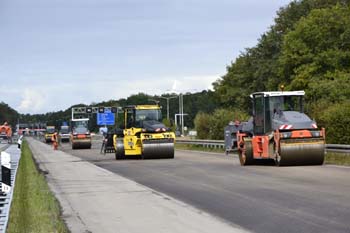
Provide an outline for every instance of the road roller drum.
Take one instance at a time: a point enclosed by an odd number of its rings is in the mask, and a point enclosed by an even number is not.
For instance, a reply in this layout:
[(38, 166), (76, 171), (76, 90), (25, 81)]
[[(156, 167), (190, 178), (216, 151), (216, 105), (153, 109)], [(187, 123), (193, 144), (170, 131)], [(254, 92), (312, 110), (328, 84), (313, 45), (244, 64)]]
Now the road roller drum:
[(144, 141), (143, 143), (142, 158), (145, 159), (161, 159), (170, 158), (170, 159), (174, 158), (174, 143), (168, 140), (163, 140), (165, 141)]
[(280, 145), (280, 151), (278, 161), (276, 161), (278, 166), (285, 166), (308, 165), (322, 165), (324, 161), (325, 145), (323, 140), (317, 140), (307, 141), (303, 140), (299, 141), (291, 140), (281, 140)]

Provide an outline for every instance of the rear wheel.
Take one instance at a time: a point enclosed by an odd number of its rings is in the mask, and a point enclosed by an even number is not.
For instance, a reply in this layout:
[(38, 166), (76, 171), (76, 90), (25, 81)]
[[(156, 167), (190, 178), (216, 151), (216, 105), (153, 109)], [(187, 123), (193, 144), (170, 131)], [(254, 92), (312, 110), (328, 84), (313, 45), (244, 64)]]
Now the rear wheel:
[(124, 142), (123, 138), (117, 138), (116, 141), (115, 156), (116, 160), (118, 160), (125, 159)]
[(253, 154), (252, 142), (250, 141), (245, 141), (238, 153), (239, 157), (240, 163), (242, 166), (251, 165), (255, 164), (254, 163)]

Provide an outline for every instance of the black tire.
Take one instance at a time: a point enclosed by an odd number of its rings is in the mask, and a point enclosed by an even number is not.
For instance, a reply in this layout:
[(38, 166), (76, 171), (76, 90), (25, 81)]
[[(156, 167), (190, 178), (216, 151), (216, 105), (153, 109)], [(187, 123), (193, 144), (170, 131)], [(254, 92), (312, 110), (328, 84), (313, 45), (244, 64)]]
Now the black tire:
[(115, 156), (116, 160), (120, 160), (125, 159), (124, 143), (123, 138), (117, 138), (115, 152)]
[(250, 141), (245, 141), (244, 143), (245, 149), (245, 153), (243, 154), (242, 150), (239, 150), (238, 154), (239, 156), (240, 163), (242, 166), (253, 165), (254, 163), (253, 153), (252, 142)]
[(121, 160), (125, 159), (125, 156), (124, 152), (122, 153), (119, 152), (119, 154), (116, 150), (115, 156), (116, 160)]

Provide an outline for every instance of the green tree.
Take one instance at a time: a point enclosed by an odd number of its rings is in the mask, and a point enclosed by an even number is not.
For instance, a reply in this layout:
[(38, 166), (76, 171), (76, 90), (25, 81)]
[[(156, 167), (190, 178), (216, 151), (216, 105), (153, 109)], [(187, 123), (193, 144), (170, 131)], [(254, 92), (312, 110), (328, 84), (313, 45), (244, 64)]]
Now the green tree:
[(231, 109), (217, 109), (210, 115), (209, 122), (210, 127), (209, 132), (209, 138), (212, 139), (219, 140), (224, 139), (224, 128), (228, 125), (230, 121), (238, 120), (242, 121), (246, 121), (248, 119), (248, 115), (244, 112), (240, 111), (236, 109), (235, 110)]
[(224, 128), (228, 125), (230, 121), (238, 120), (242, 121), (246, 121), (248, 119), (248, 115), (244, 112), (238, 110), (218, 108), (211, 114), (200, 112), (196, 115), (194, 122), (195, 122), (195, 128), (197, 132), (197, 137), (200, 139), (215, 139), (219, 140), (224, 138)]
[(210, 115), (206, 113), (200, 112), (198, 112), (194, 120), (195, 129), (197, 132), (197, 138), (202, 139), (208, 139), (209, 137), (209, 132), (210, 128), (209, 125), (210, 119)]
[[(294, 30), (288, 33), (283, 40), (282, 54), (279, 59), (281, 76), (285, 83), (289, 83), (288, 89), (305, 89), (310, 97), (316, 100), (322, 98), (328, 98), (332, 101), (337, 101), (340, 99), (350, 97), (350, 33), (350, 8), (337, 5), (328, 9), (320, 9), (312, 10), (310, 14), (298, 22)], [(341, 86), (345, 90), (337, 89)]]
[(346, 100), (346, 102), (335, 104), (326, 109), (319, 118), (318, 124), (322, 126), (326, 126), (326, 139), (327, 143), (344, 144), (350, 144), (350, 102)]
[[(286, 35), (294, 32), (299, 25), (299, 21), (308, 17), (310, 13), (316, 9), (327, 11), (338, 4), (338, 7), (344, 9), (349, 6), (349, 0), (303, 0), (301, 1), (294, 1), (279, 10), (275, 19), (275, 24), (271, 26), (267, 32), (263, 34), (259, 40), (257, 45), (242, 52), (238, 58), (227, 67), (227, 73), (213, 84), (214, 89), (221, 106), (226, 107), (233, 107), (243, 109), (248, 112), (250, 107), (250, 103), (247, 97), (250, 93), (260, 91), (272, 91), (278, 89), (279, 84), (289, 85), (295, 77), (290, 74), (295, 69), (299, 69), (300, 63), (295, 66), (289, 64), (287, 60), (283, 63), (284, 58), (280, 58), (282, 52), (288, 44), (285, 39)], [(289, 46), (297, 52), (306, 48), (301, 44), (296, 43)], [(310, 72), (314, 67), (309, 66), (302, 68), (304, 72)], [(348, 61), (345, 53), (341, 62)], [(344, 35), (344, 42), (348, 36)], [(289, 86), (289, 90), (296, 87)], [(283, 69), (279, 68), (282, 64)], [(310, 28), (305, 30), (312, 30)]]
[(18, 112), (5, 103), (4, 102), (0, 102), (0, 125), (2, 125), (6, 120), (13, 128), (17, 122), (17, 120), (19, 116)]

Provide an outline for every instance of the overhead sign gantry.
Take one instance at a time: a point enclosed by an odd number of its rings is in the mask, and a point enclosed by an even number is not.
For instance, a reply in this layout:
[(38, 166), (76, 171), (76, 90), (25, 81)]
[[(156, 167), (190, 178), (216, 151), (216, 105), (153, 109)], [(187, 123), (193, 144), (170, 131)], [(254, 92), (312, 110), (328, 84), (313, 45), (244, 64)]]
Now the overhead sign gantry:
[(115, 121), (115, 114), (122, 108), (114, 107), (110, 107), (92, 106), (89, 106), (85, 107), (73, 107), (72, 110), (72, 120), (74, 120), (84, 118), (89, 114), (97, 114), (97, 125), (114, 125)]

